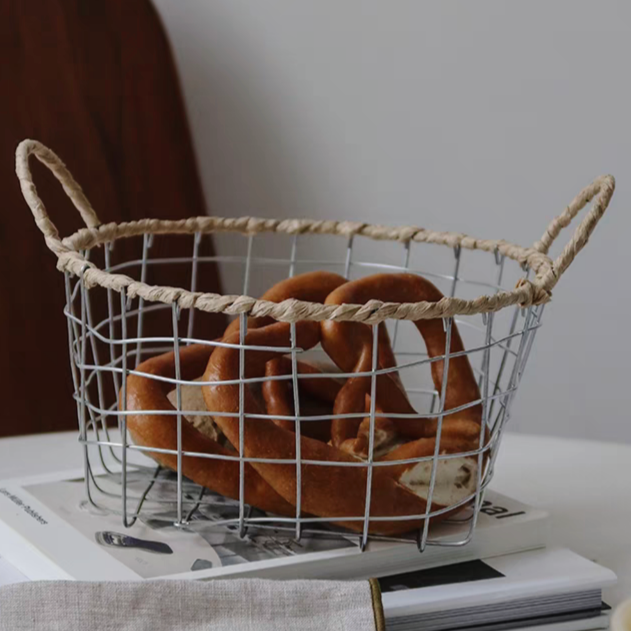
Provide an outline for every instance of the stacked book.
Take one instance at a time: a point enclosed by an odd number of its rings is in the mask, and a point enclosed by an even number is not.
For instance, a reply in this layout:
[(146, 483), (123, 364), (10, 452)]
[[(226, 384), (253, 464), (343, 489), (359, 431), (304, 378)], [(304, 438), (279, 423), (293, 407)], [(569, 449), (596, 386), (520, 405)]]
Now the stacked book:
[[(121, 522), (120, 475), (112, 474), (95, 476), (99, 507), (85, 500), (85, 480), (75, 473), (0, 482), (0, 584), (22, 580), (62, 579), (89, 580), (189, 579), (210, 580), (217, 577), (252, 576), (278, 579), (306, 578), (351, 580), (378, 577), (389, 631), (443, 631), (461, 629), (484, 631), (533, 628), (539, 631), (577, 631), (608, 628), (608, 607), (603, 601), (603, 589), (617, 579), (611, 571), (566, 549), (545, 547), (548, 515), (543, 511), (487, 490), (472, 541), (465, 545), (456, 545), (468, 530), (471, 516), (464, 514), (430, 529), (433, 544), (420, 554), (414, 541), (372, 541), (363, 553), (358, 548), (357, 536), (328, 536), (326, 530), (306, 532), (298, 542), (287, 528), (250, 529), (240, 538), (237, 528), (216, 524), (238, 516), (238, 504), (207, 492), (200, 502), (199, 488), (186, 483), (183, 497), (195, 507), (187, 512), (189, 526), (185, 529), (173, 527), (177, 511), (172, 501), (173, 475), (164, 471), (156, 475), (132, 526), (124, 529)], [(130, 497), (136, 497), (146, 483), (146, 474), (129, 472)]]

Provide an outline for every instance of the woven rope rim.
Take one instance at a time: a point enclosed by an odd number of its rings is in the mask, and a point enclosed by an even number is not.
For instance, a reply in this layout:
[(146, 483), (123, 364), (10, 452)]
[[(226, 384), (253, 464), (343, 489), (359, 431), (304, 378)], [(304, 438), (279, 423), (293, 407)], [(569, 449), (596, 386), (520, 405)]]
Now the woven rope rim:
[[(235, 218), (197, 217), (178, 221), (147, 219), (133, 222), (101, 224), (96, 213), (81, 188), (59, 157), (51, 150), (36, 140), (23, 140), (16, 149), (16, 171), (23, 195), (49, 248), (58, 258), (57, 269), (81, 277), (88, 288), (99, 286), (153, 302), (176, 303), (183, 308), (235, 315), (246, 313), (256, 317), (269, 316), (278, 321), (314, 320), (355, 321), (373, 325), (387, 319), (408, 320), (431, 319), (493, 312), (515, 304), (524, 307), (550, 302), (552, 290), (588, 239), (607, 208), (615, 188), (615, 181), (612, 175), (601, 176), (581, 191), (558, 217), (554, 218), (539, 241), (527, 248), (502, 240), (484, 240), (460, 233), (432, 231), (413, 226), (392, 227), (353, 222), (298, 219), (277, 220), (248, 217)], [(248, 235), (263, 233), (334, 235), (347, 237), (361, 236), (376, 240), (430, 243), (468, 249), (499, 253), (534, 271), (536, 277), (531, 281), (521, 278), (514, 290), (479, 296), (471, 301), (447, 296), (437, 302), (389, 303), (374, 300), (362, 305), (328, 305), (291, 299), (276, 304), (248, 296), (193, 292), (181, 288), (153, 285), (137, 281), (127, 276), (104, 271), (85, 258), (80, 252), (120, 239), (147, 234), (206, 234), (232, 232)], [(51, 170), (87, 225), (62, 241), (37, 192), (29, 165), (29, 156), (34, 156)], [(561, 230), (593, 199), (592, 206), (555, 262), (548, 255), (548, 251)]]

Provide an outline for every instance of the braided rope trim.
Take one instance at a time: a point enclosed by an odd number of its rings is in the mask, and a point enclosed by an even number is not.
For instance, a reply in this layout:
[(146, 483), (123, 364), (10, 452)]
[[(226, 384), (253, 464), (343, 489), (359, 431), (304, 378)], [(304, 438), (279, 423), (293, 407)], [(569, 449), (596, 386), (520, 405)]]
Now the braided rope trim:
[[(223, 295), (211, 293), (192, 292), (179, 288), (147, 285), (122, 275), (108, 273), (91, 266), (80, 263), (79, 277), (82, 273), (84, 282), (88, 288), (99, 286), (126, 293), (131, 298), (140, 297), (149, 302), (177, 303), (180, 308), (233, 315), (244, 313), (254, 317), (270, 316), (277, 321), (292, 322), (303, 320), (320, 321), (324, 320), (361, 322), (368, 324), (376, 324), (388, 319), (411, 320), (431, 319), (494, 312), (508, 306), (517, 305), (524, 307), (548, 302), (551, 297), (549, 293), (542, 291), (529, 281), (522, 279), (515, 290), (469, 300), (445, 297), (437, 302), (391, 303), (372, 300), (363, 305), (352, 304), (332, 305), (290, 299), (277, 303), (257, 299), (247, 296)], [(76, 273), (77, 260), (60, 260), (59, 269)]]
[[(153, 302), (176, 303), (182, 308), (194, 308), (208, 312), (234, 314), (247, 313), (256, 317), (269, 316), (279, 321), (315, 320), (355, 321), (373, 325), (387, 319), (406, 320), (431, 319), (493, 312), (515, 304), (524, 307), (550, 302), (552, 289), (577, 254), (584, 246), (607, 207), (616, 185), (612, 175), (598, 178), (578, 195), (559, 217), (553, 220), (541, 240), (529, 249), (503, 240), (482, 240), (460, 233), (432, 231), (413, 226), (391, 227), (363, 223), (298, 219), (279, 220), (248, 217), (236, 218), (200, 217), (177, 221), (149, 219), (126, 223), (99, 225), (98, 217), (78, 184), (56, 154), (37, 141), (25, 140), (16, 149), (16, 170), (23, 194), (48, 245), (58, 258), (57, 269), (81, 277), (88, 288), (100, 286)], [(193, 292), (180, 288), (148, 285), (126, 276), (103, 271), (84, 258), (80, 252), (124, 238), (149, 234), (191, 234), (198, 233), (236, 232), (248, 235), (270, 232), (293, 235), (300, 234), (335, 235), (351, 238), (361, 236), (376, 240), (429, 243), (499, 253), (535, 271), (535, 281), (521, 279), (513, 291), (481, 296), (473, 300), (446, 297), (435, 303), (385, 303), (375, 300), (363, 305), (330, 305), (294, 300), (273, 303), (248, 297)], [(32, 154), (50, 169), (59, 181), (88, 226), (62, 240), (37, 193), (28, 162)], [(550, 246), (559, 233), (584, 206), (595, 197), (595, 203), (555, 262), (547, 254)]]
[[(121, 292), (132, 298), (140, 297), (149, 302), (177, 303), (180, 308), (233, 315), (244, 313), (257, 317), (269, 316), (278, 321), (291, 322), (302, 320), (354, 321), (369, 324), (376, 324), (388, 319), (412, 321), (493, 312), (512, 305), (528, 306), (546, 303), (551, 299), (551, 294), (524, 278), (520, 280), (516, 289), (510, 292), (503, 291), (493, 295), (484, 295), (472, 300), (446, 297), (437, 302), (389, 303), (373, 300), (363, 305), (350, 304), (332, 305), (289, 299), (279, 303), (275, 303), (242, 295), (224, 295), (212, 293), (191, 292), (182, 288), (150, 285), (137, 281), (126, 275), (110, 273), (98, 268), (79, 253), (68, 249), (58, 254), (58, 269), (82, 277), (87, 288), (99, 286)], [(74, 246), (78, 241), (85, 246), (89, 245), (84, 236), (89, 233), (93, 239), (99, 233), (99, 244), (109, 242), (121, 237), (120, 229), (126, 237), (146, 234), (138, 224), (153, 223), (155, 231), (147, 231), (152, 234), (174, 234), (163, 224), (182, 223), (151, 220), (143, 220), (132, 225), (132, 234), (125, 229), (125, 224), (111, 224), (90, 230), (82, 229), (80, 238), (75, 234), (64, 240), (64, 248), (69, 243)], [(486, 241), (482, 243), (466, 236), (443, 233), (463, 237), (456, 247), (496, 251), (527, 265), (531, 262), (547, 272), (551, 266), (551, 260), (545, 255), (503, 242)], [(194, 225), (193, 233), (198, 231), (199, 222), (187, 219), (188, 227)], [(120, 235), (112, 238), (112, 231)], [(218, 223), (225, 220), (214, 218)]]
[(211, 217), (195, 217), (182, 220), (168, 220), (146, 219), (131, 222), (103, 224), (95, 228), (83, 228), (63, 240), (63, 244), (69, 249), (76, 251), (85, 250), (124, 238), (153, 234), (209, 234), (227, 232), (252, 236), (263, 233), (274, 233), (292, 235), (325, 235), (342, 236), (349, 239), (359, 236), (375, 240), (397, 241), (402, 243), (419, 242), (498, 253), (516, 261), (521, 265), (528, 267), (537, 273), (550, 270), (552, 262), (547, 254), (533, 248), (527, 248), (502, 240), (484, 240), (461, 233), (432, 231), (412, 226), (395, 227), (343, 221), (321, 221), (302, 219), (289, 219), (281, 220), (250, 217), (233, 218)]

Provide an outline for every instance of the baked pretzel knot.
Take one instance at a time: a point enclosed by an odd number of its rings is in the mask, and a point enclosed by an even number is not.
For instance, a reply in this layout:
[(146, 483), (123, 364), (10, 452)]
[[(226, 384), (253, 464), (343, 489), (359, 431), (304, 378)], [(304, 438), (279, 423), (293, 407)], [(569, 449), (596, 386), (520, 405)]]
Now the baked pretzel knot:
[[(175, 352), (170, 352), (149, 359), (138, 366), (135, 373), (127, 378), (127, 411), (143, 412), (137, 415), (129, 414), (126, 426), (136, 444), (169, 452), (146, 452), (159, 464), (173, 470), (177, 470), (177, 454), (177, 442), (176, 411), (168, 395), (174, 386), (163, 378), (175, 379)], [(194, 482), (233, 499), (239, 499), (240, 466), (237, 459), (238, 453), (232, 445), (218, 442), (216, 428), (210, 428), (209, 423), (195, 424), (184, 422), (182, 426), (182, 451), (222, 456), (221, 458), (187, 457), (182, 458), (182, 473)], [(263, 295), (264, 299), (276, 302), (299, 296), (312, 301), (323, 300), (328, 293), (345, 281), (339, 275), (323, 273), (307, 274), (278, 283)], [(295, 515), (295, 507), (286, 501), (246, 462), (245, 469), (244, 501), (263, 510), (282, 515)], [(189, 381), (197, 379), (202, 375), (216, 347), (198, 344), (180, 348), (180, 367), (182, 380)], [(254, 329), (274, 321), (268, 318), (248, 318), (248, 329)], [(229, 325), (224, 335), (224, 339), (233, 339), (235, 332), (238, 341), (239, 319)], [(193, 406), (207, 413), (205, 406), (200, 406), (195, 395), (187, 397)], [(165, 410), (174, 414), (159, 414)], [(188, 386), (196, 391), (197, 386)]]
[[(371, 300), (401, 303), (436, 302), (445, 297), (434, 285), (422, 277), (411, 274), (378, 274), (347, 283), (333, 291), (326, 299), (325, 304), (364, 304)], [(445, 411), (477, 402), (471, 406), (444, 416), (441, 435), (462, 440), (479, 438), (482, 413), (479, 390), (467, 355), (450, 357), (446, 386)], [(370, 327), (361, 323), (322, 321), (322, 347), (343, 372), (369, 373), (372, 368), (372, 332)], [(385, 417), (390, 413), (414, 415), (415, 411), (408, 399), (397, 372), (392, 370), (376, 377), (376, 406)], [(391, 421), (384, 419), (377, 426), (381, 430), (378, 441), (399, 442), (406, 439), (428, 438), (436, 435), (437, 419), (396, 418)], [(364, 399), (371, 391), (371, 376), (349, 377), (335, 400), (334, 413), (340, 415), (360, 411)], [(366, 431), (366, 421), (337, 417), (332, 424), (332, 443), (350, 452), (356, 452)], [(425, 343), (429, 358), (443, 356), (446, 350), (447, 336), (441, 319), (414, 321)], [(384, 329), (379, 331), (378, 369), (388, 369), (396, 364)], [(431, 362), (431, 373), (436, 390), (440, 392), (443, 385), (444, 363), (442, 359)], [(464, 347), (456, 324), (452, 323), (449, 354), (464, 352)]]
[[(199, 422), (182, 424), (183, 450), (235, 457), (240, 453), (250, 460), (245, 467), (245, 502), (272, 513), (295, 516), (300, 495), (300, 513), (325, 518), (355, 531), (363, 530), (368, 485), (368, 448), (373, 431), (373, 460), (382, 460), (371, 472), (369, 533), (398, 535), (419, 527), (426, 512), (438, 420), (417, 417), (397, 372), (395, 357), (384, 324), (378, 330), (378, 368), (387, 369), (376, 378), (375, 401), (371, 401), (371, 372), (373, 335), (370, 327), (360, 323), (299, 321), (293, 326), (270, 318), (249, 318), (243, 334), (237, 319), (227, 327), (220, 346), (191, 346), (181, 349), (181, 373), (184, 380), (201, 379), (202, 406), (213, 416), (215, 428)], [(438, 453), (455, 456), (438, 462), (431, 510), (457, 506), (434, 519), (447, 517), (475, 493), (478, 461), (473, 457), (457, 455), (478, 448), (482, 428), (479, 390), (466, 354), (450, 358), (447, 376), (445, 410), (464, 408), (444, 416)], [(430, 282), (411, 274), (378, 275), (351, 282), (329, 272), (315, 272), (290, 278), (272, 287), (262, 298), (274, 302), (293, 299), (332, 304), (362, 304), (374, 299), (389, 302), (439, 301), (443, 296)], [(168, 399), (169, 383), (135, 375), (128, 377), (127, 409), (150, 411), (128, 417), (128, 427), (135, 442), (174, 451), (178, 445), (173, 415), (151, 414), (150, 410), (175, 410)], [(183, 457), (183, 473), (194, 481), (232, 498), (239, 499), (239, 460), (189, 457)], [(320, 368), (303, 361), (293, 362), (287, 355), (292, 345), (306, 351), (320, 346), (343, 373), (359, 373), (344, 380), (323, 374)], [(415, 322), (432, 359), (444, 355), (446, 338), (441, 319)], [(164, 377), (174, 377), (174, 353), (168, 353), (142, 363), (137, 371)], [(434, 387), (442, 389), (443, 358), (431, 362)], [(456, 325), (452, 325), (450, 354), (464, 350)], [(176, 455), (156, 453), (153, 457), (166, 467), (177, 467)], [(300, 451), (301, 490), (297, 489), (297, 444)], [(308, 420), (310, 416), (333, 416), (333, 421)], [(295, 369), (299, 378), (296, 390), (291, 377)], [(299, 402), (300, 434), (295, 430)], [(376, 414), (371, 428), (370, 408), (374, 406)], [(428, 458), (420, 462), (399, 462), (416, 458)], [(248, 381), (240, 385), (242, 371)]]
[[(153, 379), (149, 376), (131, 375), (127, 378), (127, 410), (132, 411), (142, 411), (144, 414), (130, 414), (127, 419), (127, 428), (135, 443), (147, 447), (177, 451), (177, 439), (176, 411), (168, 396), (173, 387), (169, 382)], [(182, 457), (182, 474), (199, 484), (228, 497), (239, 499), (240, 468), (238, 460), (198, 457)], [(256, 471), (246, 464), (245, 485), (245, 502), (271, 512), (282, 515), (295, 515), (295, 508), (281, 497)], [(216, 433), (211, 437), (203, 427), (196, 427), (187, 422), (182, 422), (182, 451), (233, 457), (239, 454), (216, 441)], [(202, 374), (215, 347), (203, 345), (192, 345), (180, 349), (181, 376), (183, 380), (194, 380)], [(175, 354), (171, 352), (150, 359), (142, 363), (136, 368), (137, 372), (174, 379), (175, 375)], [(151, 457), (166, 468), (177, 470), (177, 453), (147, 452)], [(158, 411), (169, 411), (173, 414), (159, 414)]]
[[(396, 370), (379, 373), (375, 380), (376, 408), (379, 414), (374, 421), (373, 453), (376, 460), (396, 461), (433, 456), (436, 449), (437, 419), (417, 418)], [(452, 322), (449, 349), (450, 358), (445, 387), (445, 401), (438, 454), (456, 454), (476, 450), (480, 444), (480, 433), (484, 432), (484, 445), (488, 439), (488, 429), (482, 427), (482, 409), (479, 389), (468, 358), (465, 354), (450, 356), (465, 351), (456, 323)], [(437, 302), (445, 296), (431, 283), (415, 274), (378, 274), (343, 284), (326, 298), (325, 304), (365, 304), (371, 300), (396, 303)], [(369, 373), (372, 369), (373, 334), (370, 327), (361, 323), (322, 321), (322, 347), (343, 372)], [(455, 457), (439, 460), (437, 464), (432, 509), (456, 505), (475, 493), (478, 461), (473, 457)], [(342, 418), (332, 420), (332, 443), (342, 450), (361, 458), (367, 458), (370, 434), (370, 419)], [(395, 464), (387, 469), (398, 482), (426, 499), (430, 483), (432, 461), (416, 463)], [(334, 403), (334, 414), (362, 413), (362, 401), (371, 391), (370, 376), (350, 377), (341, 389)], [(430, 359), (443, 356), (447, 348), (447, 335), (441, 319), (414, 321), (424, 341)], [(392, 368), (395, 364), (385, 329), (378, 331), (377, 370)], [(440, 393), (443, 387), (444, 359), (431, 361), (431, 373), (435, 388)], [(405, 418), (388, 418), (388, 414), (407, 414)], [(489, 458), (486, 451), (482, 464)]]
[[(247, 384), (243, 394), (243, 437), (239, 433), (239, 420), (232, 415), (239, 411), (239, 332), (236, 324), (223, 341), (235, 346), (218, 347), (210, 358), (203, 382), (217, 382), (202, 387), (207, 409), (223, 414), (214, 418), (228, 440), (247, 457), (267, 460), (250, 462), (252, 466), (269, 485), (289, 503), (297, 504), (296, 436), (291, 425), (272, 418), (262, 418), (269, 411), (262, 396)], [(370, 532), (389, 534), (406, 532), (421, 524), (419, 517), (425, 512), (431, 468), (430, 461), (401, 465), (396, 460), (434, 455), (436, 421), (420, 419), (387, 420), (388, 412), (413, 412), (396, 372), (379, 381), (375, 403), (380, 413), (378, 430), (389, 430), (398, 437), (398, 447), (385, 456), (393, 465), (373, 467), (369, 515), (380, 518), (410, 516), (409, 520), (370, 520)], [(301, 461), (301, 509), (307, 513), (328, 518), (353, 530), (361, 530), (366, 501), (367, 467), (361, 465), (363, 454), (341, 448), (347, 439), (359, 441), (370, 423), (361, 420), (337, 433), (331, 429), (331, 445), (301, 433), (299, 442)], [(322, 294), (311, 298), (329, 303), (356, 302), (388, 298), (386, 289), (401, 293), (400, 301), (439, 300), (442, 296), (434, 286), (412, 275), (382, 275), (348, 283), (337, 277), (334, 289), (324, 286), (332, 276), (321, 273), (292, 279), (292, 297), (302, 300), (305, 293), (304, 281), (315, 282)], [(320, 342), (333, 361), (345, 372), (371, 370), (366, 358), (372, 357), (372, 333), (366, 325), (328, 322), (323, 325), (304, 321), (295, 324), (295, 344), (305, 350), (313, 348)], [(287, 363), (283, 358), (291, 342), (289, 323), (251, 324), (244, 338), (246, 378), (261, 378), (266, 374), (287, 374)], [(474, 493), (477, 461), (473, 458), (455, 458), (439, 462), (433, 508), (448, 507)], [(473, 449), (480, 430), (480, 406), (478, 402), (465, 413), (456, 413), (444, 419), (445, 433), (441, 440), (440, 452), (454, 454)], [(479, 400), (479, 393), (468, 360), (462, 355), (449, 371), (447, 407)], [(334, 413), (365, 412), (370, 380), (360, 376), (348, 379), (335, 396)], [(441, 321), (417, 322), (432, 357), (444, 353), (445, 335)], [(385, 329), (379, 335), (381, 363), (388, 367), (394, 367), (394, 358)], [(452, 334), (451, 353), (462, 349), (462, 343), (456, 329)], [(439, 368), (433, 370), (435, 384), (440, 388), (442, 361), (438, 361)], [(289, 409), (281, 393), (279, 407), (285, 414)], [(346, 462), (357, 466), (335, 466), (334, 462)], [(273, 460), (290, 461), (276, 464)]]

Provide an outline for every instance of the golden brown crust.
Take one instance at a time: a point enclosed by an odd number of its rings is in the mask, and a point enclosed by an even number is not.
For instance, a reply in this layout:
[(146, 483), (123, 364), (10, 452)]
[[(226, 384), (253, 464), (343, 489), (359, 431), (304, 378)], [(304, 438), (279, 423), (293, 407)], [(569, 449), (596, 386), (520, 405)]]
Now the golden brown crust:
[[(301, 468), (301, 508), (308, 513), (331, 518), (360, 517), (364, 515), (367, 484), (367, 467), (348, 467), (329, 465), (303, 464)], [(252, 414), (264, 414), (264, 409), (250, 388), (245, 388), (244, 454), (248, 457), (296, 460), (296, 437), (294, 433), (280, 427), (271, 420), (247, 417)], [(374, 468), (372, 481), (371, 516), (403, 516), (424, 514), (425, 502), (396, 482), (385, 470), (389, 467)], [(297, 477), (295, 464), (282, 464), (253, 462), (252, 465), (271, 486), (290, 503), (296, 503), (296, 487)], [(237, 380), (239, 372), (239, 353), (235, 348), (219, 347), (211, 357), (203, 381)], [(203, 391), (208, 409), (215, 412), (232, 412), (239, 409), (239, 385), (205, 385)], [(300, 443), (302, 460), (313, 460), (325, 462), (359, 462), (356, 458), (340, 450), (308, 437), (302, 437)], [(246, 335), (245, 344), (285, 347), (289, 344), (290, 334), (289, 324), (277, 323), (251, 331)], [(267, 362), (283, 351), (249, 351), (246, 365), (248, 376), (261, 375)], [(407, 532), (420, 524), (419, 520), (371, 522), (370, 532), (388, 534)], [(312, 348), (319, 340), (319, 328), (310, 322), (298, 322), (296, 326), (297, 341), (301, 348)], [(239, 424), (237, 419), (217, 415), (216, 421), (230, 442), (238, 448), (239, 442)], [(362, 530), (362, 521), (339, 522), (353, 530)], [(239, 333), (233, 333), (225, 342), (237, 343)]]
[[(431, 283), (422, 277), (412, 274), (378, 274), (347, 283), (335, 290), (326, 298), (326, 304), (364, 304), (371, 300), (402, 303), (422, 301), (437, 302), (443, 298), (442, 293)], [(358, 372), (370, 371), (372, 367), (372, 334), (369, 326), (359, 323), (327, 321), (322, 322), (322, 345), (326, 352), (342, 370)], [(480, 399), (480, 393), (467, 356), (450, 357), (445, 403), (446, 411)], [(416, 414), (395, 373), (385, 373), (376, 379), (377, 403), (384, 414), (393, 413)], [(414, 322), (425, 342), (429, 357), (435, 357), (445, 354), (446, 336), (442, 321), (438, 320), (421, 320)], [(415, 439), (434, 435), (436, 430), (436, 419), (393, 419), (398, 431), (404, 436)], [(444, 426), (446, 430), (456, 421), (481, 425), (481, 404), (444, 416)], [(441, 392), (443, 377), (443, 360), (431, 362), (431, 372), (436, 389)], [(463, 351), (464, 347), (456, 324), (452, 322), (450, 353)], [(389, 368), (391, 353), (385, 352), (380, 339), (378, 368)], [(350, 403), (336, 401), (336, 409), (358, 409), (355, 400)], [(343, 399), (353, 388), (350, 379), (338, 398)], [(357, 377), (364, 389), (369, 388), (369, 378)], [(349, 429), (343, 434), (333, 436), (338, 440), (348, 438)]]
[[(297, 440), (293, 421), (273, 416), (294, 416), (292, 380), (267, 380), (260, 390), (247, 384), (240, 388), (240, 320), (234, 320), (221, 340), (229, 345), (213, 348), (192, 346), (181, 349), (183, 379), (191, 380), (203, 373), (202, 393), (206, 406), (229, 443), (246, 458), (289, 461), (245, 463), (246, 502), (276, 514), (295, 515), (297, 502)], [(370, 517), (410, 517), (404, 520), (369, 521), (369, 533), (402, 534), (421, 525), (428, 495), (430, 462), (397, 464), (397, 460), (434, 456), (436, 444), (437, 419), (389, 419), (388, 413), (415, 414), (396, 370), (376, 378), (375, 446), (381, 451), (374, 456), (393, 465), (372, 467)], [(300, 441), (300, 512), (328, 518), (354, 531), (362, 531), (366, 504), (368, 457), (370, 418), (362, 417), (339, 423), (302, 423)], [(432, 284), (417, 276), (404, 274), (378, 275), (350, 283), (336, 274), (316, 272), (287, 279), (270, 289), (262, 298), (277, 302), (291, 298), (331, 304), (364, 303), (371, 299), (403, 302), (440, 300), (442, 295)], [(372, 332), (368, 326), (356, 323), (298, 321), (295, 325), (295, 345), (307, 351), (319, 343), (344, 372), (370, 372), (372, 368)], [(244, 337), (245, 378), (258, 378), (291, 374), (292, 364), (286, 353), (291, 343), (291, 325), (266, 318), (249, 318)], [(329, 378), (300, 379), (301, 416), (309, 413), (310, 400), (332, 407), (333, 414), (369, 412), (371, 377), (355, 376), (343, 383)], [(476, 449), (480, 439), (481, 405), (476, 405), (444, 417), (439, 454), (456, 454)], [(184, 475), (227, 496), (238, 498), (239, 462), (197, 458), (183, 458)], [(177, 443), (174, 415), (129, 415), (128, 426), (134, 440), (144, 445), (174, 449)], [(448, 410), (479, 399), (479, 392), (468, 359), (464, 356), (450, 359), (445, 406)], [(128, 408), (175, 411), (166, 396), (172, 386), (143, 377), (128, 377)], [(451, 506), (450, 472), (464, 470), (468, 493), (477, 459), (467, 457), (439, 462), (439, 486), (433, 500), (433, 509)], [(231, 451), (184, 423), (182, 427), (183, 450), (227, 455)], [(441, 320), (416, 322), (432, 358), (444, 354), (445, 336)], [(171, 352), (143, 363), (139, 369), (145, 372), (173, 377), (175, 361)], [(385, 326), (379, 325), (379, 368), (391, 368), (397, 366)], [(437, 390), (442, 386), (443, 360), (432, 363), (432, 374)], [(176, 455), (155, 454), (156, 460), (171, 468), (177, 467)], [(451, 353), (464, 349), (457, 328), (453, 324)], [(300, 374), (313, 374), (319, 370), (301, 360), (296, 364)], [(243, 404), (243, 437), (237, 415)], [(252, 350), (250, 346), (262, 346), (269, 350)], [(333, 444), (325, 444), (330, 433)]]
[[(332, 415), (334, 401), (342, 386), (338, 380), (327, 378), (299, 379), (300, 416), (304, 418), (300, 428), (302, 435), (328, 442), (331, 432), (331, 420), (309, 421), (308, 416)], [(293, 385), (292, 380), (271, 380), (263, 382), (262, 393), (267, 413), (271, 415), (282, 416), (291, 416), (295, 415)], [(270, 360), (265, 366), (265, 377), (271, 377), (292, 374), (292, 363), (288, 357), (283, 356)], [(317, 374), (323, 372), (316, 367), (304, 361), (297, 361), (297, 372), (302, 375)], [(274, 419), (275, 424), (290, 431), (295, 432), (295, 422), (292, 420)]]
[[(173, 384), (137, 375), (129, 375), (127, 382), (127, 407), (129, 411), (159, 410), (174, 411), (173, 415), (148, 414), (138, 415), (130, 414), (127, 418), (127, 427), (134, 442), (139, 445), (161, 449), (177, 450), (177, 427), (175, 409), (167, 397)], [(182, 474), (195, 482), (228, 497), (239, 500), (239, 486), (240, 470), (238, 461), (197, 457), (182, 457)], [(295, 508), (275, 492), (250, 466), (246, 463), (245, 486), (245, 503), (282, 515), (295, 515)], [(193, 380), (203, 373), (214, 347), (203, 345), (192, 345), (180, 348), (180, 357), (182, 380)], [(235, 456), (234, 453), (200, 432), (187, 422), (182, 422), (182, 451)], [(153, 375), (175, 378), (175, 355), (171, 352), (147, 360), (137, 367), (137, 371)], [(177, 454), (150, 453), (151, 457), (163, 466), (177, 471)]]

